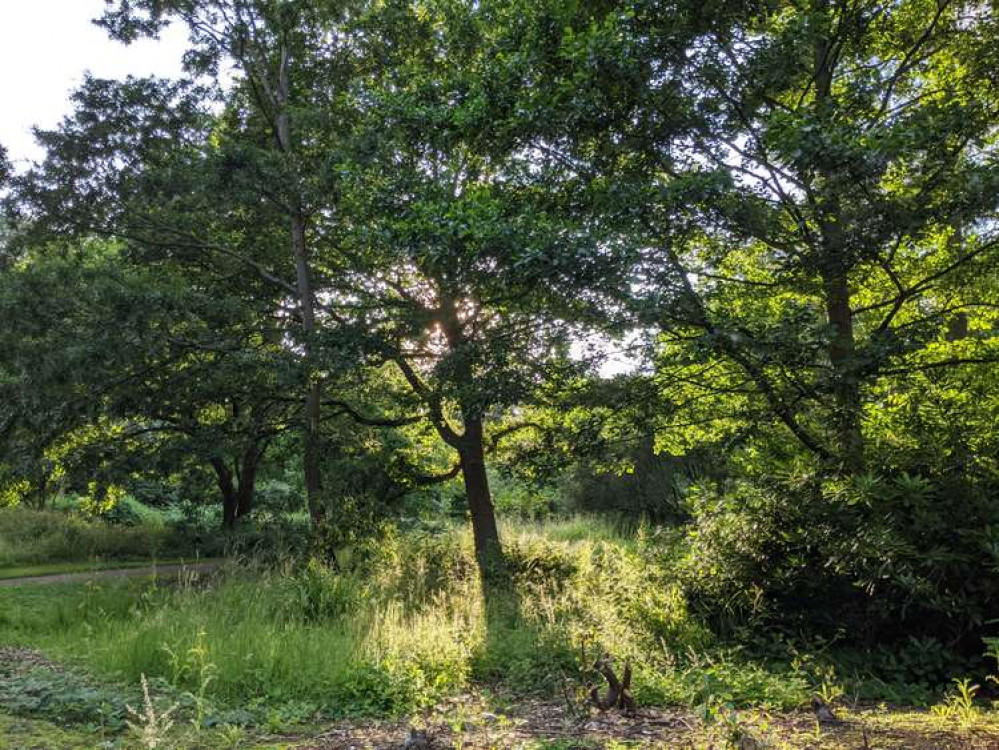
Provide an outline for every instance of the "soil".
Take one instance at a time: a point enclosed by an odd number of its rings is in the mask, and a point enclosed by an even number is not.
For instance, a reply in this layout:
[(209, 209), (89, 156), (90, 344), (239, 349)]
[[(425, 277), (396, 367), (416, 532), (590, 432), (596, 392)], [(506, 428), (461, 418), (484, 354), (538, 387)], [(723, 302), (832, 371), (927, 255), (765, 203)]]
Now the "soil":
[(92, 580), (155, 576), (160, 577), (177, 577), (189, 573), (194, 574), (210, 571), (217, 567), (221, 563), (215, 562), (203, 562), (186, 564), (170, 564), (137, 568), (95, 570), (86, 572), (53, 574), (5, 579), (0, 579), (0, 587), (83, 582)]

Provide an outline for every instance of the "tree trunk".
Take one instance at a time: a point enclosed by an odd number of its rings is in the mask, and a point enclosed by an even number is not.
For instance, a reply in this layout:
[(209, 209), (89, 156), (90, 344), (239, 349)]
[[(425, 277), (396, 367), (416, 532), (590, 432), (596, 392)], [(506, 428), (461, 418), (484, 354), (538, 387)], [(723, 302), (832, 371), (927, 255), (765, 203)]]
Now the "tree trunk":
[(305, 339), (306, 414), (305, 419), (303, 467), (308, 505), (314, 529), (320, 526), (324, 516), (321, 499), (322, 487), (320, 467), (321, 417), (322, 384), (311, 363), (312, 337), (316, 329), (314, 304), (310, 280), (304, 216), (297, 212), (292, 215), (292, 246), (295, 259), (302, 327)]
[(213, 458), (209, 461), (216, 473), (217, 484), (221, 493), (223, 506), (222, 521), (223, 528), (232, 529), (236, 522), (239, 502), (231, 471), (222, 458)]
[(962, 340), (968, 338), (970, 332), (968, 316), (965, 312), (959, 312), (948, 322), (948, 330), (945, 338), (950, 342)]
[(236, 494), (237, 499), (236, 518), (239, 519), (247, 516), (252, 512), (257, 470), (262, 451), (254, 444), (244, 452), (243, 462), (239, 472), (239, 483)]
[(500, 543), (494, 508), (489, 487), (484, 456), (483, 435), (483, 426), (480, 418), (465, 418), (464, 423), (464, 431), (459, 450), (463, 480), (469, 504), (476, 556), (483, 576), (487, 578), (497, 573), (502, 562), (502, 549)]
[[(819, 248), (822, 254), (821, 271), (827, 320), (833, 332), (827, 351), (832, 370), (834, 413), (832, 419), (841, 469), (849, 473), (862, 470), (864, 463), (864, 444), (861, 425), (861, 404), (860, 387), (855, 357), (855, 341), (848, 272), (853, 262), (846, 250), (843, 238), (842, 217), (839, 202), (834, 193), (818, 201), (818, 221), (821, 232)], [(816, 115), (826, 117), (835, 105), (832, 88), (837, 57), (830, 41), (820, 33), (817, 37), (813, 51)], [(816, 4), (816, 13), (828, 11), (828, 0), (819, 0)], [(834, 182), (835, 175), (823, 174), (823, 183)]]
[(222, 523), (225, 529), (234, 529), (237, 520), (248, 515), (252, 510), (257, 471), (262, 451), (254, 444), (244, 451), (241, 464), (237, 462), (235, 474), (226, 463), (224, 459), (218, 457), (212, 458), (210, 462), (216, 474), (217, 483), (222, 497), (223, 506)]
[[(315, 306), (311, 280), (306, 232), (307, 221), (300, 199), (296, 197), (290, 212), (291, 247), (296, 269), (296, 283), (302, 328), (305, 363), (306, 414), (304, 431), (303, 470), (309, 510), (314, 529), (321, 525), (324, 515), (321, 502), (320, 443), (321, 403), (322, 385), (313, 363), (312, 341), (316, 328)], [(277, 113), (275, 123), (278, 148), (286, 155), (295, 152), (288, 105), (291, 94), (289, 72), (290, 56), (287, 47), (282, 47), (276, 91)]]
[(833, 423), (843, 468), (850, 472), (862, 469), (864, 462), (864, 444), (861, 425), (861, 400), (859, 382), (856, 374), (855, 345), (849, 286), (845, 273), (837, 272), (825, 275), (824, 282), (827, 319), (833, 330), (833, 336), (828, 347), (828, 353), (833, 373), (833, 388), (834, 408)]
[[(459, 452), (462, 474), (470, 510), (476, 556), (485, 583), (502, 580), (503, 557), (485, 463), (482, 418), (478, 408), (462, 405), (463, 434), (453, 444)], [(457, 382), (464, 384), (471, 383), (474, 377), (462, 325), (456, 311), (456, 295), (441, 283), (441, 326), (451, 352), (457, 359), (454, 376)]]
[[(949, 322), (946, 337), (948, 341), (958, 341), (968, 338), (970, 332), (968, 314), (963, 311), (959, 311)], [(951, 241), (956, 250), (958, 260), (964, 259), (964, 234), (961, 226), (956, 224)]]

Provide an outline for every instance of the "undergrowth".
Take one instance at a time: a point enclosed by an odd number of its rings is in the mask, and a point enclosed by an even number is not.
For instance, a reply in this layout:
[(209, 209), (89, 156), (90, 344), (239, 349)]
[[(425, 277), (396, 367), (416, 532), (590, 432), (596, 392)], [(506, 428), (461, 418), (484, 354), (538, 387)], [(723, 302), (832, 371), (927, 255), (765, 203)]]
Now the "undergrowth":
[[(640, 705), (682, 705), (702, 712), (718, 706), (782, 709), (803, 707), (816, 694), (832, 702), (844, 693), (884, 698), (895, 685), (837, 667), (832, 650), (803, 651), (783, 637), (758, 638), (751, 644), (720, 640), (690, 610), (676, 566), (683, 557), (680, 540), (670, 534), (640, 527), (627, 534), (589, 518), (557, 523), (505, 523), (503, 531), (512, 585), (493, 590), (485, 603), (468, 532), (453, 527), (442, 533), (389, 533), (373, 544), (342, 551), (338, 567), (295, 558), (234, 557), (214, 579), (163, 584), (134, 581), (0, 589), (0, 643), (34, 646), (109, 682), (137, 688), (145, 676), (155, 693), (174, 696), (191, 726), (283, 726), (343, 717), (406, 715), (457, 693), (488, 687), (503, 694), (582, 697), (596, 677), (589, 667), (603, 653), (634, 667), (633, 694)], [(926, 703), (938, 696), (929, 686), (919, 699)]]
[(260, 716), (277, 709), (298, 717), (403, 714), (481, 682), (518, 691), (551, 692), (586, 682), (588, 665), (603, 651), (634, 664), (636, 698), (645, 704), (698, 703), (709, 693), (738, 704), (799, 705), (808, 697), (802, 678), (745, 661), (736, 651), (716, 648), (709, 634), (690, 617), (681, 591), (660, 563), (662, 542), (641, 531), (628, 539), (605, 527), (590, 539), (582, 520), (538, 528), (508, 524), (505, 529), (512, 584), (484, 603), (468, 534), (455, 529), (439, 535), (390, 535), (368, 550), (357, 550), (351, 563), (338, 571), (315, 562), (262, 566), (250, 558), (232, 562), (215, 584), (166, 586), (130, 583), (11, 590), (0, 616), (0, 640), (39, 646), (60, 657), (73, 659), (94, 672), (134, 686), (144, 674), (218, 707), (243, 707)]
[(54, 562), (96, 559), (127, 559), (154, 557), (166, 548), (171, 540), (171, 533), (163, 524), (149, 523), (133, 526), (116, 526), (57, 511), (41, 511), (25, 508), (9, 508), (0, 513), (0, 567), (19, 566)]

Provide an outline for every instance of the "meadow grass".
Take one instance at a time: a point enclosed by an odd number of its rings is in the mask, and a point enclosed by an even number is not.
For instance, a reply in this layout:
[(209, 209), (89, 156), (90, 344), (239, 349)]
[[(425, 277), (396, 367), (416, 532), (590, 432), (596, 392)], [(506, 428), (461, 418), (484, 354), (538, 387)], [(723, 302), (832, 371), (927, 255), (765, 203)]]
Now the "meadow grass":
[(58, 511), (43, 511), (17, 507), (3, 510), (0, 514), (0, 568), (17, 567), (62, 562), (102, 559), (148, 559), (156, 557), (170, 545), (172, 533), (161, 523), (145, 523), (134, 526), (114, 526)]
[(0, 590), (0, 642), (35, 646), (109, 679), (135, 685), (142, 675), (161, 678), (176, 689), (199, 695), (217, 707), (289, 711), (303, 718), (316, 715), (389, 715), (409, 712), (477, 684), (551, 695), (567, 688), (582, 691), (591, 661), (604, 652), (634, 665), (636, 697), (644, 704), (696, 704), (710, 697), (739, 704), (793, 707), (807, 700), (808, 686), (802, 676), (752, 662), (716, 647), (707, 631), (689, 615), (684, 597), (661, 560), (671, 554), (661, 538), (642, 532), (628, 536), (621, 529), (589, 518), (542, 524), (506, 522), (503, 529), (513, 584), (484, 601), (467, 530), (455, 528), (441, 534), (396, 534), (357, 554), (349, 569), (335, 571), (316, 562), (263, 566), (249, 559), (231, 561), (212, 583), (165, 586), (132, 581)]
[[(479, 701), (477, 710), (503, 714), (509, 704), (544, 705), (552, 700), (587, 711), (589, 683), (602, 683), (590, 666), (599, 655), (610, 654), (619, 668), (627, 660), (634, 670), (633, 691), (639, 706), (683, 706), (705, 747), (718, 746), (718, 738), (749, 730), (775, 739), (772, 747), (813, 747), (789, 725), (766, 727), (772, 716), (807, 705), (812, 693), (835, 697), (845, 689), (884, 701), (895, 688), (877, 680), (846, 684), (821, 655), (799, 651), (778, 638), (721, 642), (692, 611), (678, 569), (687, 560), (683, 539), (677, 532), (587, 516), (541, 522), (506, 519), (501, 524), (510, 583), (483, 594), (468, 529), (457, 525), (435, 530), (388, 531), (382, 538), (337, 551), (338, 567), (288, 553), (292, 536), (277, 551), (232, 558), (208, 578), (93, 580), (86, 583), (0, 588), (0, 645), (37, 647), (61, 666), (19, 674), (0, 662), (0, 706), (32, 721), (29, 734), (56, 732), (60, 723), (97, 723), (110, 741), (125, 741), (128, 702), (135, 704), (141, 680), (148, 679), (158, 710), (179, 704), (179, 724), (171, 732), (173, 747), (255, 746), (243, 741), (244, 732), (307, 731), (333, 718), (435, 715), (457, 705), (447, 723), (468, 727), (463, 700)], [(942, 728), (995, 732), (995, 713), (953, 695), (934, 709), (933, 724), (905, 730), (913, 748)], [(61, 538), (75, 522), (29, 513), (13, 519), (0, 512), (5, 538)], [(136, 539), (126, 526), (92, 531)], [(824, 747), (849, 747), (855, 736), (838, 743), (823, 735)], [(900, 732), (891, 713), (886, 735)], [(864, 726), (877, 723), (865, 714)]]

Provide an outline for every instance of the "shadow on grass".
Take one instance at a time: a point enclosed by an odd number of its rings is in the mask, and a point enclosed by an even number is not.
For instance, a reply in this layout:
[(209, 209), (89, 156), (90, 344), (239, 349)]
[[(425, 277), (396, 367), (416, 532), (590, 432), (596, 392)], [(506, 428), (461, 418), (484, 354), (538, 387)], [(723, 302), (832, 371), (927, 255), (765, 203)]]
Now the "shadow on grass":
[(524, 584), (508, 573), (483, 583), (483, 609), (485, 617), (485, 634), (481, 647), (472, 659), (472, 673), (475, 680), (521, 692), (553, 694), (568, 676), (577, 676), (581, 667), (572, 648), (568, 634), (551, 622), (543, 623), (526, 608), (521, 588)]

